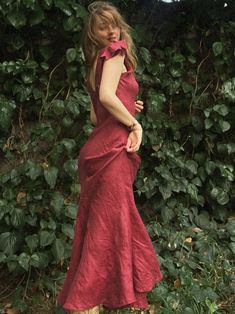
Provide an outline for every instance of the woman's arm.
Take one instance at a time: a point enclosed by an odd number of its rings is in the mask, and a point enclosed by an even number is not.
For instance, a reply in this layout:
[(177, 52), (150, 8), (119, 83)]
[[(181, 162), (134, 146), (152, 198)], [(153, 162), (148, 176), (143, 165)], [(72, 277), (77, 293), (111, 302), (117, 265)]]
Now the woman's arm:
[(116, 96), (116, 92), (118, 84), (122, 71), (125, 56), (119, 54), (104, 62), (100, 86), (99, 94), (99, 98), (104, 107), (114, 116), (121, 122), (127, 126), (130, 126), (138, 123), (136, 119), (132, 116), (123, 104), (120, 99)]
[(97, 119), (94, 109), (93, 103), (91, 101), (90, 114), (90, 119), (93, 125), (96, 125), (97, 123)]
[(124, 62), (124, 56), (118, 54), (104, 62), (99, 93), (99, 97), (101, 102), (107, 110), (121, 122), (127, 126), (131, 127), (131, 131), (128, 137), (126, 147), (127, 152), (134, 152), (138, 150), (140, 146), (142, 139), (142, 127), (138, 122), (129, 112), (118, 97), (116, 96), (116, 92), (119, 80), (121, 75), (122, 69)]

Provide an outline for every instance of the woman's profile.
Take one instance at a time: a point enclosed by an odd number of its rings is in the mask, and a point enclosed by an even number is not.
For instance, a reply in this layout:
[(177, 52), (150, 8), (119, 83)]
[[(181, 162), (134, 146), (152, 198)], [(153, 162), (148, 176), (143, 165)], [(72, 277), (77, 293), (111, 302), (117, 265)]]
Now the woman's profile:
[(87, 88), (91, 98), (91, 121), (95, 126), (87, 141), (80, 151), (78, 158), (78, 168), (81, 187), (77, 217), (74, 229), (74, 237), (69, 268), (62, 290), (58, 297), (58, 303), (70, 313), (81, 313), (98, 314), (101, 306), (108, 310), (127, 308), (139, 309), (143, 310), (148, 308), (147, 294), (163, 277), (153, 245), (137, 209), (135, 203), (132, 186), (141, 162), (141, 158), (137, 153), (142, 141), (142, 127), (135, 117), (136, 113), (142, 109), (144, 103), (135, 100), (138, 94), (138, 84), (134, 75), (136, 60), (133, 43), (130, 33), (130, 28), (118, 11), (112, 4), (102, 1), (94, 1), (88, 8), (89, 13), (84, 30), (83, 43), (83, 50), (88, 69), (87, 76)]

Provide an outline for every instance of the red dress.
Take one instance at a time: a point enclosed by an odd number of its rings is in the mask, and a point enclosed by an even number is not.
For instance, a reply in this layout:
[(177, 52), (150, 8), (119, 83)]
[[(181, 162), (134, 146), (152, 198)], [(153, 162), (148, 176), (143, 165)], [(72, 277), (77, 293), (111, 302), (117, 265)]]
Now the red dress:
[[(141, 159), (137, 153), (128, 153), (125, 148), (129, 132), (128, 128), (108, 112), (99, 100), (98, 93), (104, 61), (119, 53), (126, 54), (126, 44), (124, 39), (110, 44), (99, 51), (96, 72), (96, 88), (94, 92), (89, 86), (89, 92), (91, 96), (97, 118), (97, 124), (86, 143), (81, 149), (78, 159), (78, 169), (80, 177), (81, 190), (70, 263), (66, 279), (57, 301), (67, 310), (85, 310), (101, 304), (106, 308), (113, 309), (131, 307), (147, 309), (148, 305), (146, 295), (163, 277), (153, 245), (142, 220), (136, 207), (132, 187)], [(121, 74), (116, 94), (131, 114), (135, 116), (135, 102), (138, 91), (138, 84), (135, 79), (132, 68), (125, 62), (128, 71)]]

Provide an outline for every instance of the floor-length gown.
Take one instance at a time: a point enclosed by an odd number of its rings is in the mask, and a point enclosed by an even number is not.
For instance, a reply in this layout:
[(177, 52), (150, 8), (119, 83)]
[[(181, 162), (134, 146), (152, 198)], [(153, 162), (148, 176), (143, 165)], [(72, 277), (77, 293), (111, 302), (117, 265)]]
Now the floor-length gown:
[[(131, 307), (147, 309), (148, 305), (146, 295), (163, 277), (153, 245), (135, 204), (132, 185), (141, 162), (141, 158), (136, 152), (132, 153), (127, 152), (125, 148), (129, 132), (128, 128), (109, 113), (105, 107), (99, 102), (98, 92), (101, 79), (102, 68), (105, 61), (118, 53), (127, 54), (125, 39), (112, 43), (99, 51), (96, 69), (96, 78), (95, 91), (89, 85), (89, 89), (97, 118), (97, 124), (79, 154), (78, 161), (78, 169), (80, 177), (81, 191), (76, 222), (74, 229), (75, 233), (69, 269), (61, 292), (58, 297), (58, 303), (68, 310), (85, 310), (101, 304), (107, 308), (114, 309), (126, 307)], [(125, 56), (125, 64), (127, 68), (127, 72), (122, 73), (117, 89), (116, 94), (131, 114), (135, 116), (135, 102), (138, 91), (138, 84), (135, 79), (133, 71), (126, 61)]]

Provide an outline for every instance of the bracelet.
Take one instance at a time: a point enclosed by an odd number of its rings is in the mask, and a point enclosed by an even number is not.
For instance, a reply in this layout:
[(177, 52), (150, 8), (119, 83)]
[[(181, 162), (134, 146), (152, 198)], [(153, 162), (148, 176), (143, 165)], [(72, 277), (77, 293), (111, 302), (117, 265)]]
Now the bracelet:
[(130, 131), (133, 131), (136, 125), (137, 126), (139, 124), (137, 120), (136, 120), (128, 127)]

